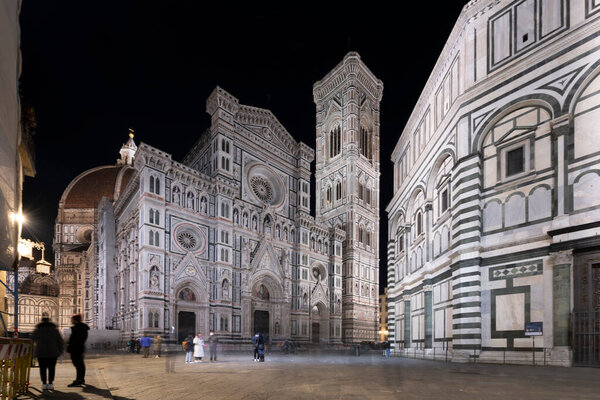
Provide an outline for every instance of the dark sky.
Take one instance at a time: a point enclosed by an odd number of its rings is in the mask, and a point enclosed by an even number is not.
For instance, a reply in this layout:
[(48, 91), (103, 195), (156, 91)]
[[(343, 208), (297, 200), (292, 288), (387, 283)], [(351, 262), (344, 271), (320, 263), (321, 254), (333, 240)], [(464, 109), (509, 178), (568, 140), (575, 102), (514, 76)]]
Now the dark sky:
[(465, 1), (409, 2), (411, 9), (390, 10), (376, 7), (373, 13), (365, 12), (363, 7), (355, 7), (355, 12), (325, 13), (316, 8), (303, 11), (291, 9), (239, 10), (232, 5), (221, 10), (202, 8), (203, 1), (115, 2), (24, 0), (21, 14), (23, 71), (21, 79), (25, 101), (35, 108), (38, 126), (35, 137), (37, 177), (25, 179), (24, 208), (29, 221), (24, 236), (40, 239), (50, 247), (59, 199), (69, 182), (82, 171), (101, 165), (114, 164), (129, 127), (136, 129), (136, 143), (143, 141), (171, 154), (179, 162), (211, 121), (205, 111), (205, 100), (217, 84), (239, 98), (241, 103), (270, 109), (296, 140), (315, 146), (315, 107), (312, 97), (312, 85), (338, 64), (349, 50), (358, 51), (363, 61), (384, 84), (381, 112), (381, 287), (385, 286), (387, 227), (385, 209), (392, 196), (392, 167), (390, 155)]

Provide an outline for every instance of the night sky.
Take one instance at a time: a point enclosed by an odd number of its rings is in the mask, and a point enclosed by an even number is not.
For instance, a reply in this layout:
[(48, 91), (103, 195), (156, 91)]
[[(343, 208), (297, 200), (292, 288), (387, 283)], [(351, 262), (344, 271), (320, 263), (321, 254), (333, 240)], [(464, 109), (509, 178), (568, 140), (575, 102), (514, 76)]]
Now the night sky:
[(37, 119), (36, 148), (36, 176), (25, 180), (23, 202), (28, 222), (23, 236), (43, 241), (50, 248), (59, 199), (69, 182), (80, 173), (96, 166), (114, 164), (121, 146), (127, 139), (128, 128), (135, 128), (137, 143), (143, 142), (172, 154), (179, 162), (211, 122), (204, 109), (206, 99), (217, 84), (248, 105), (270, 109), (296, 140), (315, 146), (315, 107), (312, 96), (312, 85), (337, 65), (348, 51), (358, 51), (366, 65), (384, 84), (381, 112), (381, 179), (380, 288), (386, 285), (387, 206), (393, 194), (391, 153), (455, 22), (465, 1), (409, 2), (411, 9), (396, 11), (377, 8), (373, 13), (365, 12), (365, 6), (354, 8), (354, 12), (324, 13), (319, 8), (303, 10), (252, 9), (240, 10), (232, 6), (220, 10), (201, 8), (201, 1), (115, 2), (24, 0), (21, 15), (23, 73), (21, 79), (25, 102), (34, 107)]

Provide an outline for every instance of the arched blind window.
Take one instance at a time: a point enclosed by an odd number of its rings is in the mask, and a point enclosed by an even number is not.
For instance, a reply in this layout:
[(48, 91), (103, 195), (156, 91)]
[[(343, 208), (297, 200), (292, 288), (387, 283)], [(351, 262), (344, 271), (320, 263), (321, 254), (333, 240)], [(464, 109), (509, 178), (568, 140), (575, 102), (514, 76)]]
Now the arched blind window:
[(338, 125), (330, 131), (329, 146), (329, 155), (331, 159), (341, 153), (341, 130), (339, 125)]

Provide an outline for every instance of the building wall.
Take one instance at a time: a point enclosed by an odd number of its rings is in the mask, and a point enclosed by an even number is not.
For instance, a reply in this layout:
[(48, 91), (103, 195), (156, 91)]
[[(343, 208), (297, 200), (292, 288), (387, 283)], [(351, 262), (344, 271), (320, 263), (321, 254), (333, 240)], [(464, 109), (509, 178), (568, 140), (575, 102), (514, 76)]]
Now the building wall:
[(582, 0), (530, 1), (470, 1), (464, 8), (391, 157), (394, 164), (394, 196), (387, 209), (389, 216), (388, 269), (390, 338), (396, 350), (417, 347), (427, 353), (434, 347), (451, 348), (456, 361), (475, 353), (483, 360), (495, 358), (499, 351), (531, 350), (531, 339), (523, 334), (527, 322), (544, 322), (544, 334), (535, 345), (550, 349), (552, 364), (571, 364), (571, 349), (568, 342), (569, 319), (577, 301), (577, 294), (569, 291), (577, 275), (578, 253), (592, 252), (597, 243), (600, 197), (598, 193), (600, 149), (597, 144), (599, 68), (599, 7), (595, 2)]

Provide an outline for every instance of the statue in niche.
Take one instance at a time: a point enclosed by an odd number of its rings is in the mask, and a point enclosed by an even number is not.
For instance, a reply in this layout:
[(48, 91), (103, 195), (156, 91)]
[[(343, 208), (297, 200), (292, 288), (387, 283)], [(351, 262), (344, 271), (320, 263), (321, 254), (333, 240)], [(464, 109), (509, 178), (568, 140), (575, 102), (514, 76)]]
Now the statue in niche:
[(233, 223), (237, 225), (239, 224), (239, 211), (236, 209), (234, 209), (233, 214)]
[(227, 279), (226, 278), (223, 282), (222, 287), (222, 295), (224, 299), (228, 299), (229, 297), (229, 283)]
[(257, 218), (258, 217), (254, 216), (252, 218), (252, 229), (257, 230)]
[(159, 273), (158, 268), (155, 266), (151, 268), (150, 272), (149, 287), (153, 289), (158, 289), (159, 287)]
[(173, 189), (172, 202), (178, 205), (181, 205), (181, 192), (179, 188), (180, 187), (175, 186)]
[(205, 214), (207, 213), (207, 199), (204, 197), (202, 197), (200, 201), (200, 211)]
[(249, 224), (248, 226), (248, 215), (249, 214), (245, 213), (243, 215), (243, 226), (246, 228), (248, 228)]
[(194, 194), (190, 192), (188, 192), (187, 195), (187, 208), (194, 209)]

